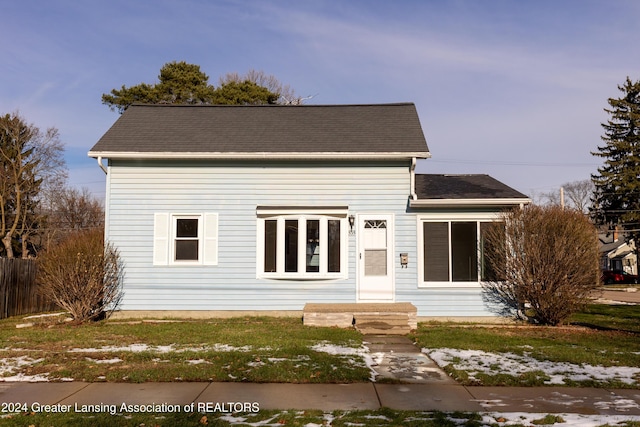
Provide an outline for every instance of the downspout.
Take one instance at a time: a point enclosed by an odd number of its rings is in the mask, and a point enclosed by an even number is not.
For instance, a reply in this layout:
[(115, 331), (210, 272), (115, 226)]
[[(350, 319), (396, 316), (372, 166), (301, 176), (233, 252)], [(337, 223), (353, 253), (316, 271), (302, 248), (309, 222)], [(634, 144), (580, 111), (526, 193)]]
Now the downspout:
[(109, 236), (109, 186), (110, 176), (108, 172), (108, 168), (102, 163), (102, 156), (97, 156), (97, 162), (100, 168), (105, 173), (106, 177), (106, 190), (104, 212), (104, 234), (105, 244), (108, 240)]
[(410, 170), (410, 199), (414, 201), (417, 200), (417, 195), (415, 189), (415, 171), (417, 163), (416, 157), (413, 157), (412, 160)]
[(108, 170), (107, 167), (104, 166), (102, 162), (102, 157), (100, 156), (98, 156), (97, 159), (98, 164), (101, 169), (102, 169), (105, 174), (108, 174)]

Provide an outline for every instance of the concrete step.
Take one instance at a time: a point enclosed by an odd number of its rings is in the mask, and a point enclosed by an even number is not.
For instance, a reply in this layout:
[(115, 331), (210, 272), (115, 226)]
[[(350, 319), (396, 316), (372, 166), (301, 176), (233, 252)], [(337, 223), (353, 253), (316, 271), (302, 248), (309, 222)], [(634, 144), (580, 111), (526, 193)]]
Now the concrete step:
[(405, 313), (378, 313), (374, 314), (364, 313), (357, 313), (354, 315), (355, 325), (356, 329), (365, 334), (382, 334), (403, 335), (409, 333), (411, 329), (409, 325), (409, 316)]
[(304, 324), (310, 326), (327, 326), (350, 327), (354, 326), (363, 333), (394, 335), (404, 335), (417, 327), (416, 316), (417, 310), (411, 303), (359, 303), (333, 304), (307, 303), (304, 309)]

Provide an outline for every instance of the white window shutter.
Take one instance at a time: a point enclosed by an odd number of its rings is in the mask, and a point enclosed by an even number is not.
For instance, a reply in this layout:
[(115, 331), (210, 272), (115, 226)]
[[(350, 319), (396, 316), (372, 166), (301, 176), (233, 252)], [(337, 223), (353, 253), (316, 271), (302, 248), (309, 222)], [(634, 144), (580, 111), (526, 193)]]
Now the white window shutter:
[(218, 213), (205, 213), (204, 217), (203, 256), (203, 265), (218, 265)]
[(153, 265), (167, 265), (169, 261), (169, 236), (170, 230), (169, 213), (154, 213), (154, 231), (153, 254)]

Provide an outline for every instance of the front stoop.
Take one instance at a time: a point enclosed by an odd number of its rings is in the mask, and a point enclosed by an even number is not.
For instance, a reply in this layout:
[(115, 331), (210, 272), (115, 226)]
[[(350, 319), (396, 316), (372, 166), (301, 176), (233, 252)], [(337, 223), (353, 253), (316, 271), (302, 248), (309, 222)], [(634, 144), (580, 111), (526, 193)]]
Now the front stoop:
[(417, 329), (417, 308), (410, 303), (401, 303), (307, 303), (304, 308), (303, 315), (303, 324), (307, 326), (340, 327), (345, 328), (353, 326), (364, 334), (376, 334), (399, 335), (407, 334), (413, 329)]

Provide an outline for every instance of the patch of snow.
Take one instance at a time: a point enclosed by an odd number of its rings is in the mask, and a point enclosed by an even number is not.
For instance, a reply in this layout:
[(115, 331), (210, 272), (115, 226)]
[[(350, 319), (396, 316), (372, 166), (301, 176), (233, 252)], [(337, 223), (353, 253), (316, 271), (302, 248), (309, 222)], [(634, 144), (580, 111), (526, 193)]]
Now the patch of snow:
[[(0, 382), (49, 382), (48, 374), (26, 375), (20, 372), (14, 374), (17, 371), (25, 367), (34, 365), (44, 360), (45, 359), (34, 359), (27, 356), (21, 356), (17, 357), (0, 359)], [(13, 374), (15, 375), (6, 375), (8, 374)]]
[(49, 313), (33, 315), (23, 317), (23, 320), (28, 319), (34, 319), (50, 317), (56, 317), (69, 314), (68, 312), (60, 312), (58, 313)]
[(246, 352), (252, 351), (252, 347), (250, 346), (237, 347), (226, 344), (221, 344), (217, 343), (207, 349), (220, 352), (231, 352), (235, 351)]
[[(640, 416), (604, 415), (589, 415), (566, 413), (553, 414), (565, 421), (552, 424), (555, 426), (567, 426), (596, 427), (606, 425), (616, 425), (628, 421), (640, 422)], [(537, 425), (533, 423), (545, 418), (548, 414), (544, 413), (500, 413), (492, 412), (482, 414), (482, 426), (500, 426), (498, 427), (517, 425)]]
[(599, 401), (594, 403), (595, 407), (601, 410), (607, 410), (612, 408), (618, 411), (625, 411), (631, 409), (639, 409), (640, 406), (635, 400), (619, 398), (612, 401)]
[(33, 327), (34, 325), (34, 324), (30, 322), (31, 323), (16, 324), (15, 328), (16, 327), (18, 329)]
[(98, 348), (74, 348), (67, 351), (73, 353), (86, 353), (109, 352), (133, 352), (135, 353), (148, 351), (165, 353), (170, 351), (174, 348), (171, 346), (164, 346), (160, 347), (150, 346), (146, 344), (131, 344), (127, 346), (105, 346)]
[(13, 372), (17, 369), (27, 366), (31, 366), (40, 362), (44, 360), (43, 358), (37, 359), (33, 359), (27, 356), (21, 356), (17, 357), (4, 358), (0, 359), (0, 375)]
[(200, 364), (210, 364), (210, 362), (209, 362), (204, 359), (198, 359), (194, 360), (187, 360), (186, 362), (189, 364), (195, 365)]
[(550, 385), (556, 384), (560, 385), (565, 384), (567, 380), (576, 381), (594, 380), (599, 381), (612, 381), (616, 380), (628, 384), (633, 384), (637, 382), (636, 378), (640, 373), (640, 368), (635, 367), (613, 366), (608, 367), (585, 364), (581, 365), (563, 362), (541, 361), (529, 356), (510, 353), (491, 353), (478, 350), (464, 350), (445, 348), (437, 349), (421, 349), (441, 367), (452, 365), (455, 369), (467, 372), (470, 379), (476, 379), (477, 374), (495, 375), (499, 373), (506, 373), (515, 376), (536, 371), (540, 371), (550, 378), (544, 382)]
[(27, 375), (20, 373), (10, 376), (0, 377), (0, 382), (50, 382), (48, 374), (31, 375)]
[[(311, 349), (317, 352), (323, 352), (334, 355), (345, 356), (357, 356), (364, 359), (365, 364), (371, 373), (370, 381), (375, 382), (378, 374), (373, 367), (378, 365), (384, 356), (384, 353), (370, 353), (368, 348), (364, 346), (358, 348), (335, 345), (324, 342), (312, 346)], [(352, 363), (357, 362), (352, 359)]]
[[(593, 427), (605, 425), (621, 425), (625, 422), (640, 422), (640, 416), (606, 415), (588, 415), (567, 413), (553, 414), (558, 417), (554, 426), (570, 426)], [(504, 427), (518, 425), (539, 425), (540, 421), (550, 414), (545, 413), (497, 412), (480, 413), (482, 419), (479, 425), (488, 427), (493, 426)], [(287, 411), (260, 421), (250, 422), (250, 418), (246, 414), (240, 415), (224, 414), (216, 419), (225, 421), (231, 425), (239, 425), (260, 427), (277, 426), (281, 425), (278, 421)], [(331, 426), (335, 420), (341, 418), (334, 413), (324, 412), (320, 421), (306, 423), (305, 427)], [(447, 421), (455, 425), (464, 425), (468, 423), (468, 419), (452, 414), (443, 414)], [(411, 422), (422, 421), (426, 423), (434, 421), (431, 412), (424, 412), (420, 418), (414, 417), (407, 418), (406, 421)], [(371, 420), (380, 420), (382, 425), (391, 420), (384, 416), (369, 415), (364, 417)], [(357, 424), (345, 423), (345, 425), (359, 425)], [(345, 415), (350, 412), (346, 410)]]
[(87, 356), (86, 360), (90, 361), (97, 364), (113, 364), (122, 362), (123, 360), (119, 358), (105, 359), (96, 359), (88, 358)]

